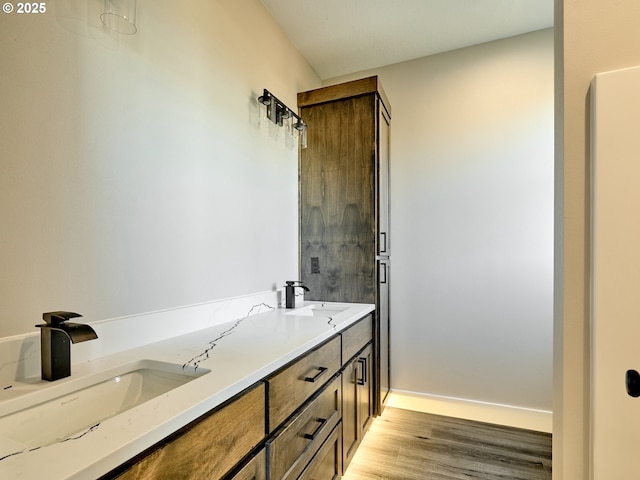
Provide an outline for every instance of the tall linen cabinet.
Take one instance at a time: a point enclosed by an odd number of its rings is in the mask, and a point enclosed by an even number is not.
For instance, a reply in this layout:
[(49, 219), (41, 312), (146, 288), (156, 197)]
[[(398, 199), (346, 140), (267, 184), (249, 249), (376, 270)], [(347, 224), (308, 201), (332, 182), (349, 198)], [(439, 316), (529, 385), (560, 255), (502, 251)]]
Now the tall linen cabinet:
[(300, 215), (300, 278), (311, 291), (305, 293), (305, 300), (366, 303), (376, 303), (374, 335), (374, 410), (377, 415), (381, 412), (390, 390), (389, 298), (391, 250), (391, 239), (389, 227), (389, 177), (391, 108), (378, 79), (374, 76), (363, 79), (304, 92), (298, 94), (299, 113), (307, 125), (307, 147), (300, 150), (299, 169)]

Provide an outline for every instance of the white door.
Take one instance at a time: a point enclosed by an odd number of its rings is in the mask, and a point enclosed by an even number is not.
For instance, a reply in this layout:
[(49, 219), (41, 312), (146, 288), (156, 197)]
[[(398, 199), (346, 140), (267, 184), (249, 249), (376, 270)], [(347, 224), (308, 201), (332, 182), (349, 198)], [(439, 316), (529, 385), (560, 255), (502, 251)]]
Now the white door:
[(626, 376), (628, 370), (640, 371), (640, 66), (596, 75), (592, 83), (591, 164), (592, 185), (591, 208), (592, 215), (591, 310), (591, 441), (592, 480), (640, 480), (640, 398), (634, 398), (627, 393)]

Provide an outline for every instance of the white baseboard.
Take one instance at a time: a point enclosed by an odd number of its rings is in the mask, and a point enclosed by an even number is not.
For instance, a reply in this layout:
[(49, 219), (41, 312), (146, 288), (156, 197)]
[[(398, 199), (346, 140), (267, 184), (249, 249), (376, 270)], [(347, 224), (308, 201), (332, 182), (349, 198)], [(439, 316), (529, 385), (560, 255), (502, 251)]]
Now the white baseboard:
[(550, 433), (552, 432), (552, 412), (518, 407), (474, 401), (398, 390), (393, 390), (389, 396), (387, 406), (398, 408), (466, 419)]

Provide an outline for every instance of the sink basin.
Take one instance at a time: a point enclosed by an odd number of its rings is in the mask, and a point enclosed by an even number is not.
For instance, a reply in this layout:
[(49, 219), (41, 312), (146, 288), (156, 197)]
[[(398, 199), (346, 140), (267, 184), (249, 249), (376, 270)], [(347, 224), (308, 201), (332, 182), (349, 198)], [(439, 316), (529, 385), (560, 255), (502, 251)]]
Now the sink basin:
[(288, 315), (305, 316), (311, 316), (332, 317), (341, 313), (351, 307), (346, 306), (334, 305), (313, 304), (293, 310), (287, 313)]
[[(30, 448), (39, 447), (80, 437), (103, 421), (183, 385), (209, 372), (206, 368), (184, 368), (180, 365), (149, 360), (142, 360), (137, 362), (69, 382), (59, 388), (45, 388), (35, 394), (23, 396), (19, 399), (23, 407), (27, 403), (31, 403), (28, 407), (0, 417), (0, 456)], [(55, 397), (40, 401), (48, 393)], [(33, 404), (34, 397), (37, 403)]]

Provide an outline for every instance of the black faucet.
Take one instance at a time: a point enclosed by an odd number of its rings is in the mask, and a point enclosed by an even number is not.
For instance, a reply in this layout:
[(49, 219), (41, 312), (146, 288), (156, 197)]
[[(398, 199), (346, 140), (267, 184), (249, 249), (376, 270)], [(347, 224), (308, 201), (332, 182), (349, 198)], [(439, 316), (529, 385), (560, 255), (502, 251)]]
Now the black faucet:
[(285, 292), (286, 304), (286, 308), (295, 308), (295, 288), (299, 287), (306, 291), (310, 291), (309, 288), (299, 281), (286, 281)]
[(51, 381), (70, 376), (71, 372), (70, 349), (70, 343), (78, 343), (98, 338), (96, 333), (90, 325), (67, 322), (70, 318), (82, 317), (82, 315), (71, 312), (57, 311), (42, 314), (46, 324), (35, 325), (41, 329), (41, 379)]

